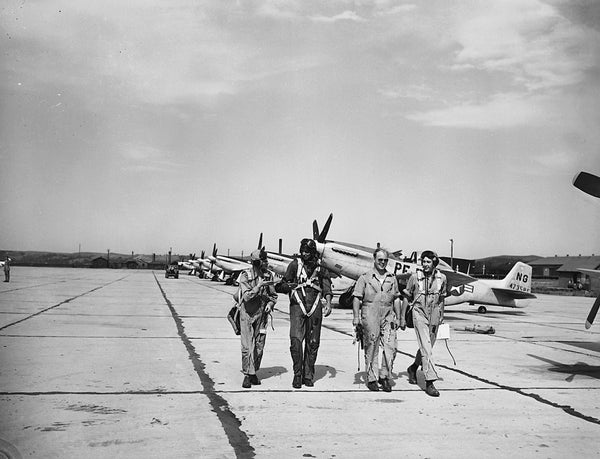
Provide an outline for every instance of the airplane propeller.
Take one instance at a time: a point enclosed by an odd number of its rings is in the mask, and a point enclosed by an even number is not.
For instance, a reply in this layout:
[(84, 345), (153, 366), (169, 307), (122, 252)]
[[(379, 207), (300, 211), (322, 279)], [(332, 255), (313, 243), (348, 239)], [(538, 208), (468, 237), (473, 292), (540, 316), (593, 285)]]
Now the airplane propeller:
[(263, 234), (261, 231), (259, 238), (259, 240), (258, 244), (257, 249), (261, 249), (262, 246)]
[(318, 224), (316, 220), (313, 221), (313, 237), (317, 242), (324, 243), (326, 240), (327, 235), (329, 231), (333, 216), (332, 212), (328, 218), (321, 232), (319, 232)]
[(586, 320), (585, 327), (587, 329), (589, 329), (592, 325), (600, 307), (600, 294), (596, 299), (592, 307)]
[[(600, 198), (600, 177), (594, 175), (590, 173), (582, 171), (575, 176), (573, 180), (573, 184), (575, 187), (588, 194), (595, 197)], [(587, 330), (591, 327), (600, 307), (600, 294), (596, 299), (590, 311), (586, 320), (585, 327)]]
[(213, 248), (212, 257), (210, 265), (209, 276), (213, 275), (212, 274), (214, 263), (214, 259), (216, 258), (217, 254), (217, 248), (216, 243), (214, 243)]
[(573, 180), (573, 184), (575, 187), (588, 194), (595, 197), (600, 198), (600, 177), (594, 175), (590, 173), (581, 171), (575, 176)]

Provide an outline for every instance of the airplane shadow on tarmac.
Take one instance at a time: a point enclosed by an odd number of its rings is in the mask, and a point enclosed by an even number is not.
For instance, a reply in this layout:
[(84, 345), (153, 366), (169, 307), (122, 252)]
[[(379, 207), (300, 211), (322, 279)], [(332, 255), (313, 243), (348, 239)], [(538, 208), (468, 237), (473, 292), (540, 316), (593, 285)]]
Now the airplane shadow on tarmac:
[(526, 354), (543, 362), (549, 363), (551, 366), (547, 367), (547, 371), (562, 373), (570, 376), (564, 379), (568, 382), (572, 382), (576, 375), (592, 377), (593, 378), (600, 379), (600, 366), (593, 366), (583, 362), (579, 362), (574, 364), (565, 364), (531, 354)]
[[(505, 316), (524, 316), (528, 314), (522, 309), (510, 308), (505, 308), (498, 310), (489, 310), (485, 313), (481, 314), (475, 309), (471, 308), (464, 309), (458, 309), (454, 308), (446, 310), (444, 314), (445, 318), (452, 317), (452, 313), (461, 313), (474, 316), (488, 317)], [(457, 320), (466, 320), (464, 319), (454, 318)]]

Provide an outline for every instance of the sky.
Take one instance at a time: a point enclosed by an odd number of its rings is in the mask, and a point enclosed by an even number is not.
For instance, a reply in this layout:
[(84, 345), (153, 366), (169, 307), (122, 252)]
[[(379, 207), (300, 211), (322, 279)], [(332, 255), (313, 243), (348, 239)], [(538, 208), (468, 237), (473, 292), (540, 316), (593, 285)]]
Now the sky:
[(48, 1), (4, 0), (0, 10), (0, 250), (84, 251), (156, 254), (209, 252), (215, 242), (221, 254), (255, 250), (261, 231), (268, 250), (276, 250), (279, 237), (287, 254), (296, 252), (301, 238), (311, 237), (313, 219), (322, 227), (330, 212), (334, 215), (328, 239), (409, 252), (430, 249), (449, 257), (452, 238), (454, 258), (479, 258), (498, 255), (600, 255), (600, 201), (572, 187), (572, 179), (581, 169), (600, 176), (600, 3), (594, 0), (410, 1), (382, 0), (268, 0), (232, 1), (218, 0)]

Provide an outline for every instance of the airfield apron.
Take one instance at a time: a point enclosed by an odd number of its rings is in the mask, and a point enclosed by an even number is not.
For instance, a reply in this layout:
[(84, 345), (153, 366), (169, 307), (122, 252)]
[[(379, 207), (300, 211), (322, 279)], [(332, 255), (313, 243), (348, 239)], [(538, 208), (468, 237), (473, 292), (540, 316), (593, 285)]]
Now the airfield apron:
[(433, 275), (427, 278), (421, 270), (411, 275), (406, 289), (413, 304), (413, 317), (414, 327), (419, 347), (415, 360), (417, 366), (421, 364), (426, 381), (434, 381), (439, 379), (433, 358), (433, 347), (436, 340), (438, 327), (442, 316), (442, 310), (446, 287), (446, 277), (436, 269)]
[[(353, 296), (362, 300), (361, 313), (361, 322), (363, 326), (364, 334), (365, 364), (368, 382), (377, 381), (378, 377), (382, 379), (391, 378), (393, 364), (396, 354), (397, 341), (395, 329), (392, 329), (391, 324), (395, 317), (393, 306), (395, 299), (399, 297), (399, 290), (396, 278), (390, 273), (386, 273), (381, 282), (375, 270), (371, 270), (360, 276), (354, 289)], [(380, 343), (383, 350), (381, 367), (379, 367), (379, 351)]]

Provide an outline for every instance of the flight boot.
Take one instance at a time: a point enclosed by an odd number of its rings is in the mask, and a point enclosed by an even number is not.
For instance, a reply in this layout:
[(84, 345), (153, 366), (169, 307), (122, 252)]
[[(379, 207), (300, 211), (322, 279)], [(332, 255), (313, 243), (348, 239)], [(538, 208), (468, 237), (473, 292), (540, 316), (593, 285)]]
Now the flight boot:
[(440, 393), (439, 392), (435, 387), (433, 383), (433, 381), (426, 381), (426, 385), (425, 392), (430, 396), (435, 397), (439, 397)]
[(295, 375), (293, 379), (292, 387), (296, 389), (300, 389), (302, 386), (302, 379), (301, 375)]
[(243, 388), (251, 388), (251, 377), (248, 375), (247, 374), (244, 378), (242, 385)]
[(409, 384), (417, 384), (417, 377), (416, 370), (412, 365), (407, 368), (408, 380)]
[(252, 385), (260, 385), (261, 383), (261, 382), (258, 378), (256, 374), (252, 375), (250, 375), (250, 381)]
[(379, 378), (378, 381), (381, 386), (381, 389), (386, 392), (391, 392), (392, 390), (391, 383), (390, 385), (390, 380), (386, 378)]
[(302, 384), (305, 386), (309, 387), (313, 387), (314, 385), (312, 379), (305, 378), (302, 380)]
[(367, 388), (371, 391), (379, 391), (379, 387), (376, 381), (371, 381), (367, 383)]

